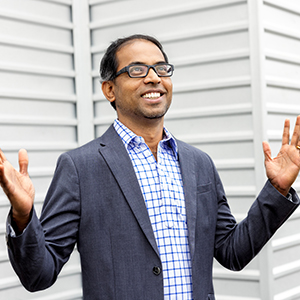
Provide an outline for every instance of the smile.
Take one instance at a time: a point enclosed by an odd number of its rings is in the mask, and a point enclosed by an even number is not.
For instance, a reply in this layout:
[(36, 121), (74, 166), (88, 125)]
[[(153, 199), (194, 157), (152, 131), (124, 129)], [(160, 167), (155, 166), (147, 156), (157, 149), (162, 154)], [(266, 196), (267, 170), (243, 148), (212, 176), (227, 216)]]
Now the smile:
[(157, 92), (150, 92), (152, 93), (147, 93), (142, 96), (143, 98), (152, 99), (156, 99), (160, 97), (161, 97), (161, 93)]

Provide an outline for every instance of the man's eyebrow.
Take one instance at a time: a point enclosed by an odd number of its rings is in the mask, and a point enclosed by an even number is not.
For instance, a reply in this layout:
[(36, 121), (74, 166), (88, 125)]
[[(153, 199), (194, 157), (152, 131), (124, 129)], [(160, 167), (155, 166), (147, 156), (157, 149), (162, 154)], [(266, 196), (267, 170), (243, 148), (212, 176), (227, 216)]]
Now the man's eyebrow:
[(131, 62), (130, 65), (145, 65), (145, 63), (137, 61), (133, 61), (135, 62)]
[[(147, 63), (138, 61), (133, 61), (135, 62), (132, 62), (128, 65), (147, 65)], [(159, 61), (154, 64), (163, 64), (167, 62), (164, 61)]]

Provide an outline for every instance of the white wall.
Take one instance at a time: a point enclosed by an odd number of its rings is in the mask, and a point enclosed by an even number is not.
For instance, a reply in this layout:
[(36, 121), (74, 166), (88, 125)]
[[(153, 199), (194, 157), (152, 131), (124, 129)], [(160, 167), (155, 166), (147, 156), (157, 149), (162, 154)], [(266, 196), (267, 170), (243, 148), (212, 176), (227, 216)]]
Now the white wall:
[[(39, 210), (50, 180), (57, 156), (62, 152), (75, 147), (103, 133), (115, 117), (115, 112), (101, 93), (98, 74), (99, 62), (108, 44), (118, 37), (139, 33), (154, 35), (162, 42), (171, 62), (175, 65), (173, 103), (166, 119), (166, 126), (177, 137), (209, 153), (213, 158), (222, 178), (232, 210), (238, 220), (242, 219), (265, 181), (261, 143), (264, 139), (270, 142), (274, 155), (279, 148), (283, 121), (288, 116), (293, 121), (300, 112), (300, 33), (300, 2), (296, 0), (185, 0), (154, 0), (150, 2), (135, 0), (38, 0), (0, 0), (0, 146), (16, 166), (17, 149), (24, 147), (30, 151), (30, 172), (37, 189), (36, 204)], [(300, 215), (297, 211), (280, 230), (257, 258), (242, 272), (227, 271), (216, 263), (214, 267), (214, 278), (217, 300), (277, 300), (300, 299), (300, 262), (299, 258), (300, 238), (298, 231)], [(30, 295), (21, 287), (8, 262), (4, 240), (4, 224), (9, 207), (6, 198), (0, 194), (0, 215), (2, 224), (0, 231), (0, 283), (0, 299), (80, 299), (79, 255), (75, 252), (71, 262), (66, 265), (58, 282), (48, 291)], [(294, 187), (300, 192), (299, 179)]]
[[(286, 117), (290, 118), (293, 124), (296, 115), (300, 113), (300, 31), (300, 2), (296, 0), (278, 1), (265, 1), (261, 9), (263, 22), (262, 44), (265, 58), (262, 68), (264, 76), (264, 88), (263, 101), (266, 111), (266, 115), (264, 119), (266, 135), (275, 153), (280, 147), (281, 133), (281, 129), (283, 122)], [(271, 252), (268, 259), (273, 268), (273, 279), (272, 286), (274, 299), (278, 300), (285, 299), (300, 299), (300, 258), (299, 254), (300, 246), (299, 234), (300, 222), (300, 216), (298, 211), (289, 221), (286, 225), (281, 228), (275, 236), (272, 243)], [(300, 180), (298, 179), (294, 186), (299, 192), (300, 188)]]
[[(30, 175), (36, 188), (35, 206), (39, 211), (52, 176), (58, 155), (62, 152), (78, 146), (78, 119), (76, 109), (78, 99), (75, 86), (76, 72), (74, 68), (74, 55), (72, 11), (72, 2), (64, 0), (56, 1), (12, 0), (0, 0), (0, 141), (1, 147), (13, 164), (17, 167), (17, 152), (22, 146), (28, 150), (30, 158)], [(1, 219), (0, 236), (0, 299), (47, 299), (46, 295), (51, 295), (51, 299), (75, 299), (81, 297), (81, 280), (78, 255), (76, 253), (63, 271), (57, 284), (49, 290), (40, 293), (32, 294), (25, 291), (11, 267), (7, 257), (5, 241), (5, 221), (9, 208), (9, 203), (1, 192), (0, 197), (0, 215)]]

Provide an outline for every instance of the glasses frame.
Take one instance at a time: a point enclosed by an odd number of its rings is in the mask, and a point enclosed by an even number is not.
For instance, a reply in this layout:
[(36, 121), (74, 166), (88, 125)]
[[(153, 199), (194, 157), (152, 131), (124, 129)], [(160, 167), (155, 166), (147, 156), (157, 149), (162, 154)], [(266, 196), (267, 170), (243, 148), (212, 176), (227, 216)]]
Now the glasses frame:
[[(174, 69), (174, 65), (167, 63), (158, 63), (153, 65), (141, 64), (132, 64), (125, 67), (118, 71), (113, 78), (114, 79), (120, 75), (126, 72), (130, 78), (144, 78), (148, 75), (150, 68), (154, 70), (158, 77), (170, 77), (173, 75)], [(129, 68), (136, 65), (139, 66), (145, 66), (147, 67), (147, 71), (145, 75), (139, 76), (131, 76), (129, 72)], [(172, 73), (169, 75), (159, 75), (156, 70), (155, 67), (160, 65), (167, 65), (171, 67)]]

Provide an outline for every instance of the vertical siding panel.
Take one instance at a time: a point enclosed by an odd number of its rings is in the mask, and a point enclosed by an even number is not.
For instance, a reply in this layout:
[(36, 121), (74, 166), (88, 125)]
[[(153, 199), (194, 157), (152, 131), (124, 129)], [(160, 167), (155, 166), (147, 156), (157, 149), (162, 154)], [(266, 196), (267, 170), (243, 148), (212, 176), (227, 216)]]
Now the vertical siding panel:
[[(299, 53), (300, 45), (300, 36), (297, 29), (300, 28), (300, 5), (299, 1), (290, 0), (290, 1), (272, 0), (264, 1), (263, 12), (265, 48), (265, 76), (267, 84), (266, 91), (266, 105), (267, 115), (266, 119), (268, 139), (274, 150), (274, 156), (281, 146), (281, 136), (284, 119), (289, 117), (293, 127), (296, 116), (300, 113), (300, 87), (299, 83), (300, 75), (300, 57)], [(300, 294), (299, 283), (300, 275), (298, 250), (300, 243), (300, 239), (297, 228), (299, 228), (300, 222), (299, 212), (296, 212), (280, 230), (275, 235), (272, 242), (273, 272), (274, 292), (274, 300), (300, 299)], [(299, 192), (300, 186), (299, 181), (295, 183), (294, 188)]]
[[(0, 134), (1, 146), (10, 161), (17, 167), (17, 153), (19, 148), (26, 148), (29, 152), (30, 161), (29, 172), (36, 189), (35, 205), (39, 214), (59, 154), (78, 145), (77, 126), (78, 122), (76, 113), (77, 99), (75, 88), (74, 50), (73, 43), (72, 2), (64, 0), (59, 1), (7, 0), (1, 0), (0, 17), (0, 107)], [(9, 203), (1, 191), (0, 196), (0, 215), (1, 219), (0, 230), (0, 299), (79, 299), (81, 295), (81, 284), (80, 267), (78, 255), (75, 251), (68, 263), (64, 268), (55, 285), (48, 290), (32, 294), (26, 291), (21, 285), (8, 260), (5, 242), (5, 222), (9, 207)]]
[(90, 45), (89, 12), (89, 6), (87, 2), (80, 0), (73, 0), (73, 21), (75, 25), (74, 32), (74, 40), (75, 56), (74, 60), (76, 72), (76, 84), (77, 106), (78, 132), (78, 142), (80, 146), (88, 142), (94, 138), (93, 112), (92, 89), (91, 71), (92, 65), (91, 58)]
[[(251, 71), (252, 89), (253, 117), (254, 144), (255, 162), (256, 192), (257, 195), (266, 179), (264, 167), (263, 165), (264, 157), (262, 150), (262, 141), (267, 140), (266, 131), (266, 121), (267, 117), (265, 93), (266, 89), (265, 70), (265, 64), (263, 30), (263, 19), (262, 15), (263, 3), (262, 1), (248, 1), (249, 11), (249, 25), (251, 57)], [(274, 292), (273, 269), (273, 258), (272, 247), (269, 242), (262, 250), (258, 257), (260, 281), (260, 299), (273, 299)]]

